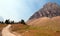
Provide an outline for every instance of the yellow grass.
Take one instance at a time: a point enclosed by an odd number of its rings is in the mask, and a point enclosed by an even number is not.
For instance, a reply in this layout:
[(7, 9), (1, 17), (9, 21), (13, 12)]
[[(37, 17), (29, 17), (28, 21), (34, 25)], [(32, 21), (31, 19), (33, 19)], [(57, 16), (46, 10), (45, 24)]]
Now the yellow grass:
[[(51, 18), (48, 18), (44, 17), (46, 18), (41, 18), (33, 20), (28, 23), (29, 25), (16, 24), (12, 24), (12, 25), (11, 29), (13, 33), (13, 31), (16, 32), (20, 33), (24, 36), (60, 36), (60, 17), (58, 17), (60, 16), (56, 17), (49, 19)], [(3, 27), (7, 26), (7, 24), (0, 24), (0, 29), (1, 31)], [(30, 26), (30, 24), (31, 24), (31, 25)]]

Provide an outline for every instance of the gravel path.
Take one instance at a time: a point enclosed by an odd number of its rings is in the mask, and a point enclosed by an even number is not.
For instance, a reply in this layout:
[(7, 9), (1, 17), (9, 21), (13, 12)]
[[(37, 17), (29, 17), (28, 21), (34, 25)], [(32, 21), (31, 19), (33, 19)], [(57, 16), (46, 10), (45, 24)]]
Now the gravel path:
[(9, 25), (3, 28), (2, 32), (2, 36), (21, 36), (19, 33), (19, 35), (15, 33), (16, 34), (11, 33), (10, 30), (11, 25), (9, 23)]

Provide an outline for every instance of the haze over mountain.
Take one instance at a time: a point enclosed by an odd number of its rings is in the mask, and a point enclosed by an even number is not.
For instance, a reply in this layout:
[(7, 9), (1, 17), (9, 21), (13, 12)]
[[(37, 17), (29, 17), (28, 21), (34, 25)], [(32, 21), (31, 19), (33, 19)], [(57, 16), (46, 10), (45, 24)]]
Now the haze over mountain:
[(43, 17), (47, 17), (51, 18), (56, 16), (60, 16), (60, 5), (56, 4), (58, 3), (53, 3), (49, 2), (47, 3), (42, 7), (44, 8), (42, 8), (32, 15), (29, 19), (29, 20), (34, 19), (40, 18)]

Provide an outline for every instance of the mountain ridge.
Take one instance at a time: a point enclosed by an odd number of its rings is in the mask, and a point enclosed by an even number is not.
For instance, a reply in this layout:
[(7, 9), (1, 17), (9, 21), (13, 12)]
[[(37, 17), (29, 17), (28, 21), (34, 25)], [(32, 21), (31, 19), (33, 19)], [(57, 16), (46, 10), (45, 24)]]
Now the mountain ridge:
[(43, 17), (47, 17), (51, 18), (56, 16), (60, 16), (60, 5), (56, 4), (58, 3), (53, 3), (49, 2), (47, 3), (42, 7), (44, 8), (42, 8), (33, 14), (29, 19), (29, 20), (34, 19), (40, 18)]

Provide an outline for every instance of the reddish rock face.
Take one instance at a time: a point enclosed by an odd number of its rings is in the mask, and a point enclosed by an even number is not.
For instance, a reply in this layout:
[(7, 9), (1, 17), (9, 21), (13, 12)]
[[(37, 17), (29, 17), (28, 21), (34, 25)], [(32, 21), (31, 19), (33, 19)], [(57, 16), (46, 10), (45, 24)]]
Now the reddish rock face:
[(51, 2), (47, 3), (42, 7), (44, 8), (42, 8), (32, 15), (29, 19), (29, 20), (34, 19), (36, 19), (42, 17), (50, 17), (51, 18), (56, 16), (60, 16), (60, 5), (59, 5), (55, 3), (49, 3)]

